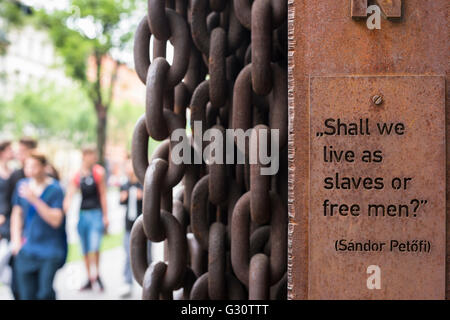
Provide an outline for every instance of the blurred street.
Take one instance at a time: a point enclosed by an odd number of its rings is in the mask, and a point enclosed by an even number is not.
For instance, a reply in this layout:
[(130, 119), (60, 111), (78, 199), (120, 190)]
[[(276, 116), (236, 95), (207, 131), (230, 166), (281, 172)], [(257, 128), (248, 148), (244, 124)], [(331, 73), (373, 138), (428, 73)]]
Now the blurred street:
[[(79, 259), (78, 260), (66, 263), (64, 267), (57, 272), (54, 283), (57, 299), (64, 300), (105, 300), (122, 299), (121, 294), (124, 286), (123, 273), (125, 258), (125, 253), (121, 242), (113, 248), (101, 252), (100, 271), (105, 288), (103, 292), (96, 290), (81, 292), (78, 289), (85, 283), (87, 278), (83, 261)], [(109, 233), (113, 235), (123, 234), (124, 230), (124, 220), (125, 208), (119, 205), (119, 191), (113, 187), (108, 190), (108, 203), (110, 223)], [(80, 200), (80, 195), (78, 194), (73, 203), (71, 209), (67, 215), (67, 223), (66, 227), (69, 243), (71, 247), (80, 250), (78, 232), (77, 234), (78, 211)], [(136, 300), (141, 299), (141, 288), (135, 281), (132, 292), (132, 294), (125, 299), (132, 299)], [(8, 300), (12, 298), (9, 288), (4, 285), (0, 285), (0, 300)], [(152, 253), (153, 261), (162, 259), (162, 246), (156, 245), (152, 245)], [(71, 255), (79, 254), (76, 252)]]
[[(54, 286), (58, 300), (110, 300), (123, 299), (120, 295), (123, 285), (122, 275), (123, 271), (123, 263), (125, 256), (122, 247), (108, 250), (101, 255), (101, 275), (106, 289), (102, 292), (96, 290), (81, 292), (78, 289), (83, 285), (86, 280), (86, 275), (84, 269), (84, 265), (81, 260), (69, 263), (57, 272), (55, 279)], [(9, 288), (4, 285), (0, 287), (0, 300), (8, 300), (12, 299)], [(135, 283), (132, 294), (128, 299), (140, 299), (140, 289), (139, 284)]]

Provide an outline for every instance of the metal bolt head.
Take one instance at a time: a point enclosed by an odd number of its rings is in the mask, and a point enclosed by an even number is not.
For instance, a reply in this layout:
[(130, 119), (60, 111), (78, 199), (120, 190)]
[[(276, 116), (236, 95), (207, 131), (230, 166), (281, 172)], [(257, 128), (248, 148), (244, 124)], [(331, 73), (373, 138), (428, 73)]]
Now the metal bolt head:
[(374, 95), (372, 98), (372, 102), (376, 105), (381, 105), (383, 102), (383, 97), (380, 95)]

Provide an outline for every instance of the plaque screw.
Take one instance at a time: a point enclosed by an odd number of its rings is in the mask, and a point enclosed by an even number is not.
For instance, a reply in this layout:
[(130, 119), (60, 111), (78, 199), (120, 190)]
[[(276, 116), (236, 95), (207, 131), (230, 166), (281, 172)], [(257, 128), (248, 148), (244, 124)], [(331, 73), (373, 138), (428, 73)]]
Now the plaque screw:
[(383, 102), (383, 97), (380, 95), (376, 95), (372, 97), (372, 100), (375, 105), (381, 105)]

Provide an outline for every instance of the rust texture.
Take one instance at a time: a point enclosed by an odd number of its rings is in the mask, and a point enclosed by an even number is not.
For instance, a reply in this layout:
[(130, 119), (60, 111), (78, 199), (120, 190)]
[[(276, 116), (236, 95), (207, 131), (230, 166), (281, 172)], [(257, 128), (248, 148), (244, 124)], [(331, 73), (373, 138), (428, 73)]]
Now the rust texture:
[(367, 9), (369, 5), (374, 4), (378, 5), (383, 13), (387, 19), (397, 19), (401, 18), (402, 14), (402, 0), (373, 0), (369, 2), (368, 0), (351, 0), (351, 14), (352, 18), (356, 19), (360, 19), (366, 17), (367, 17)]
[[(310, 185), (310, 137), (309, 78), (313, 76), (347, 76), (358, 75), (363, 76), (400, 75), (404, 76), (433, 75), (444, 76), (446, 83), (445, 87), (446, 97), (449, 93), (448, 80), (450, 43), (444, 40), (449, 38), (447, 25), (448, 21), (447, 12), (448, 1), (444, 0), (429, 1), (411, 0), (402, 2), (402, 18), (397, 21), (381, 20), (381, 30), (369, 30), (366, 25), (366, 19), (355, 21), (351, 16), (351, 0), (325, 0), (321, 1), (305, 0), (290, 0), (288, 18), (289, 34), (289, 91), (289, 199), (288, 284), (288, 295), (290, 299), (307, 299), (312, 297), (308, 294), (313, 272), (309, 267), (311, 244), (313, 235), (309, 229), (310, 223), (309, 219), (311, 194)], [(449, 271), (450, 257), (450, 233), (446, 232), (446, 298), (450, 293)], [(449, 188), (446, 188), (446, 230), (450, 230)], [(447, 125), (450, 119), (447, 99), (445, 117)], [(446, 145), (446, 159), (450, 159), (450, 147)], [(450, 183), (450, 176), (446, 169), (446, 184)], [(371, 92), (366, 101), (368, 101), (378, 92)], [(416, 97), (410, 97), (411, 105)], [(389, 103), (384, 102), (380, 109)], [(422, 105), (423, 109), (429, 105)]]
[(362, 18), (367, 17), (367, 14), (368, 0), (352, 0), (351, 3), (351, 14), (353, 18)]
[[(309, 219), (310, 243), (308, 297), (312, 299), (444, 299), (445, 289), (445, 133), (444, 78), (436, 76), (350, 76), (346, 77), (313, 77), (310, 81), (310, 186), (311, 190)], [(347, 125), (354, 122), (358, 127), (358, 136), (332, 135), (317, 136), (318, 132), (323, 132), (325, 119), (339, 119)], [(398, 241), (426, 240), (431, 242), (431, 252), (402, 252), (396, 249), (390, 250), (391, 240)], [(346, 246), (351, 241), (365, 243), (385, 243), (381, 251), (335, 251), (335, 241), (345, 239)], [(324, 162), (324, 147), (340, 152), (354, 152), (354, 162)], [(367, 268), (371, 265), (378, 265), (381, 269), (381, 290), (371, 290), (367, 288)], [(354, 212), (354, 216), (344, 210), (341, 216), (335, 209), (332, 217), (328, 209), (325, 217), (323, 206), (325, 199), (334, 204), (358, 205), (361, 209)], [(378, 134), (377, 123), (402, 123), (406, 129), (403, 135), (382, 135)], [(382, 209), (377, 208), (378, 217), (373, 208), (369, 217), (367, 209), (369, 204), (386, 206), (404, 204), (409, 206), (401, 211), (386, 213), (382, 218)], [(381, 150), (383, 158), (381, 162), (365, 163), (361, 158), (365, 150), (372, 152)], [(394, 177), (411, 178), (406, 189), (397, 190), (391, 187)], [(356, 186), (352, 183), (350, 189), (342, 183), (346, 176), (362, 182)], [(375, 105), (371, 99), (374, 93), (381, 93), (384, 101), (382, 105)], [(334, 188), (329, 190), (324, 188), (324, 177), (333, 177)], [(416, 203), (410, 204), (412, 199), (423, 199), (428, 202), (414, 212)], [(383, 178), (382, 184), (372, 184), (369, 179)], [(378, 247), (371, 246), (370, 250)]]
[(402, 12), (402, 0), (375, 0), (375, 3), (379, 5), (381, 9), (385, 16), (389, 19), (394, 19), (401, 18)]

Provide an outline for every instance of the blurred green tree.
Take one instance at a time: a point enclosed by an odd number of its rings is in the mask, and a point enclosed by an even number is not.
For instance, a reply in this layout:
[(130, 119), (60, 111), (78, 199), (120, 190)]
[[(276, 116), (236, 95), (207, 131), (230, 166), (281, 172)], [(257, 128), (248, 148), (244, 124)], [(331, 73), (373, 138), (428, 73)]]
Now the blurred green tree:
[(0, 101), (0, 129), (10, 132), (18, 139), (25, 132), (40, 139), (62, 139), (71, 141), (74, 145), (79, 147), (86, 143), (95, 141), (95, 114), (90, 104), (89, 100), (81, 89), (70, 87), (61, 87), (56, 84), (50, 83), (41, 83), (40, 85), (27, 87), (17, 92), (13, 99), (6, 101)]
[[(0, 17), (3, 21), (3, 28), (6, 29), (12, 26), (16, 27), (23, 25), (26, 16), (27, 15), (23, 13), (28, 13), (29, 8), (23, 5), (19, 2), (15, 0), (2, 0), (0, 3)], [(5, 33), (8, 30), (4, 30)]]
[[(58, 53), (62, 56), (67, 73), (72, 78), (78, 82), (87, 95), (94, 109), (96, 117), (96, 139), (100, 162), (104, 164), (104, 156), (107, 133), (108, 112), (111, 108), (118, 69), (122, 63), (115, 56), (113, 69), (105, 73), (105, 65), (114, 54), (123, 50), (130, 44), (135, 27), (130, 26), (130, 18), (135, 11), (138, 0), (70, 0), (70, 10), (47, 12), (43, 10), (37, 12), (39, 24), (47, 28)], [(93, 58), (95, 69), (92, 76), (88, 76), (88, 61), (89, 57)]]
[[(0, 56), (6, 55), (10, 42), (7, 35), (11, 27), (18, 27), (23, 26), (27, 11), (26, 7), (22, 5), (18, 2), (14, 0), (4, 0), (0, 2)], [(5, 70), (0, 70), (0, 81), (5, 81), (7, 76)], [(4, 121), (4, 117), (0, 116), (0, 125), (2, 120)]]
[[(120, 143), (127, 146), (127, 150), (131, 151), (132, 135), (130, 134), (124, 137), (123, 132), (133, 132), (135, 124), (142, 114), (142, 106), (138, 106), (133, 104), (129, 102), (125, 102), (118, 104), (113, 104), (111, 109), (110, 120), (108, 127), (108, 137), (112, 140)], [(149, 137), (149, 152), (151, 155), (153, 151), (159, 144), (159, 142)]]
[[(69, 141), (79, 148), (85, 144), (96, 142), (96, 115), (86, 94), (76, 86), (68, 87), (61, 87), (57, 83), (38, 83), (32, 84), (18, 91), (11, 100), (0, 100), (0, 131), (6, 132), (19, 139), (24, 133), (40, 140), (52, 140), (52, 139)], [(124, 135), (123, 132), (132, 132), (135, 124), (142, 113), (142, 107), (128, 102), (113, 103), (109, 114), (108, 137), (112, 140), (122, 145), (127, 145), (127, 149), (131, 150), (131, 135)], [(149, 150), (153, 150), (159, 144), (150, 138), (149, 143)]]

